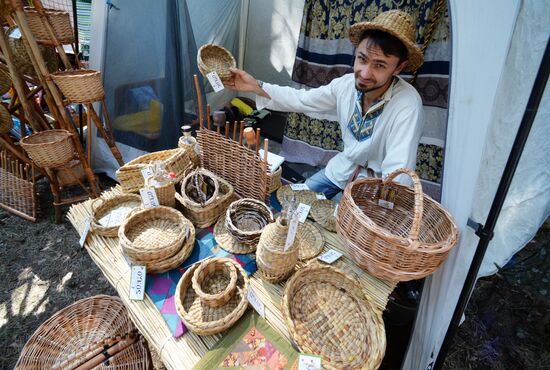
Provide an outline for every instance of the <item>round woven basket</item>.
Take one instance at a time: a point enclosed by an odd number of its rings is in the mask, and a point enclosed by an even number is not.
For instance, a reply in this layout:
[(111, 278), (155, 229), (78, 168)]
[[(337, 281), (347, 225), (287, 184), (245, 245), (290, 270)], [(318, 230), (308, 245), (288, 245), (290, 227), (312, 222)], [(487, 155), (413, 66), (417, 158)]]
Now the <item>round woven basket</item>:
[(201, 263), (195, 271), (192, 278), (192, 285), (195, 292), (204, 304), (211, 307), (219, 307), (224, 305), (231, 299), (235, 292), (237, 280), (237, 271), (234, 264), (216, 259), (210, 259)]
[(311, 205), (317, 200), (316, 193), (310, 190), (300, 190), (296, 191), (292, 189), (290, 185), (284, 185), (277, 190), (276, 195), (277, 199), (281, 205), (284, 203), (286, 196), (288, 199), (287, 193), (293, 193), (294, 195), (296, 206), (300, 203)]
[(8, 110), (4, 104), (0, 104), (0, 134), (5, 134), (10, 132), (10, 131), (13, 127), (13, 123), (11, 115)]
[[(28, 54), (22, 37), (13, 36), (19, 32), (19, 28), (16, 26), (12, 26), (6, 30), (6, 34), (8, 37), (8, 44), (13, 52), (14, 59), (13, 60), (13, 64), (18, 71), (23, 74), (35, 77), (36, 73), (35, 69)], [(38, 48), (46, 64), (47, 70), (51, 73), (58, 70), (58, 59), (56, 51), (53, 46), (42, 45), (38, 45)]]
[(202, 168), (197, 168), (186, 175), (182, 181), (181, 186), (181, 195), (184, 202), (192, 207), (205, 207), (218, 199), (219, 187), (218, 177), (209, 171)]
[(218, 257), (214, 259), (233, 264), (238, 272), (235, 293), (227, 303), (219, 307), (212, 307), (205, 304), (197, 294), (193, 288), (192, 279), (196, 270), (200, 265), (194, 265), (187, 270), (177, 284), (175, 296), (175, 303), (178, 314), (187, 328), (198, 335), (210, 335), (222, 332), (230, 328), (244, 313), (248, 307), (247, 292), (248, 277), (240, 265), (231, 259)]
[(359, 283), (342, 271), (330, 266), (321, 265), (317, 263), (312, 263), (298, 270), (286, 284), (282, 301), (282, 313), (290, 334), (302, 352), (322, 356), (323, 368), (332, 369), (378, 369), (385, 353), (386, 337), (381, 312), (375, 310)]
[(3, 95), (8, 92), (12, 84), (11, 79), (9, 72), (1, 68), (0, 69), (0, 95)]
[(132, 211), (120, 227), (118, 233), (120, 244), (124, 253), (133, 260), (145, 261), (154, 260), (160, 260), (168, 258), (179, 252), (188, 232), (188, 222), (180, 212), (172, 208), (161, 206), (136, 211)]
[[(75, 38), (70, 20), (70, 16), (67, 12), (50, 9), (44, 9), (49, 22), (54, 31), (55, 37), (60, 44), (71, 44), (75, 42)], [(25, 9), (25, 13), (29, 27), (35, 38), (38, 43), (49, 45), (56, 45), (56, 43), (51, 37), (39, 13), (34, 8), (26, 7)]]
[[(458, 242), (458, 230), (450, 214), (431, 198), (423, 193), (419, 178), (412, 170), (400, 169), (389, 175), (385, 180), (372, 178), (361, 179), (348, 184), (338, 210), (337, 219), (337, 230), (343, 241), (343, 245), (357, 264), (378, 278), (394, 281), (403, 281), (423, 278), (432, 273), (443, 263), (451, 249)], [(401, 174), (406, 174), (413, 179), (414, 188), (394, 183), (392, 179)], [(394, 194), (393, 202), (389, 207), (383, 194)]]
[(334, 213), (336, 206), (335, 201), (323, 199), (325, 200), (316, 200), (312, 205), (310, 212), (312, 218), (320, 225), (329, 231), (334, 232), (336, 231), (336, 218)]
[(55, 83), (62, 92), (69, 103), (89, 103), (102, 100), (104, 97), (104, 90), (100, 72), (93, 70), (73, 70), (69, 71), (57, 72), (51, 75)]
[(325, 244), (325, 239), (321, 231), (315, 224), (311, 222), (306, 220), (303, 224), (299, 224), (296, 238), (298, 242), (298, 252), (299, 250), (298, 259), (301, 261), (307, 260), (312, 258), (318, 255), (322, 250)]
[(230, 204), (226, 212), (225, 225), (228, 232), (235, 240), (242, 244), (255, 247), (258, 242), (263, 229), (268, 224), (274, 221), (272, 212), (266, 204), (260, 201), (250, 198), (243, 198)]
[(275, 191), (281, 187), (282, 185), (281, 176), (282, 178), (282, 167), (279, 167), (276, 171), (268, 176), (269, 184), (268, 189), (268, 193), (271, 193)]
[[(130, 334), (136, 335), (136, 329), (129, 317), (126, 309), (120, 298), (100, 295), (80, 300), (56, 313), (40, 325), (23, 347), (15, 369), (29, 369), (33, 370), (46, 369), (75, 368), (94, 356), (101, 353), (105, 347), (114, 345), (113, 340)], [(109, 368), (126, 369), (147, 369), (151, 367), (150, 357), (146, 344), (139, 338), (137, 341), (109, 358)]]
[(154, 186), (150, 185), (154, 177), (150, 176), (145, 179), (145, 186), (151, 188), (155, 189), (155, 193), (160, 204), (161, 205), (174, 208), (176, 203), (175, 196), (176, 191), (175, 188), (175, 182), (171, 181), (163, 185), (156, 185)]
[[(135, 194), (121, 194), (108, 199), (99, 198), (93, 201), (92, 206), (92, 220), (91, 227), (93, 232), (99, 235), (110, 237), (117, 237), (119, 228), (130, 211), (137, 208), (141, 207), (142, 204), (140, 196)], [(109, 223), (109, 217), (115, 212), (122, 213), (122, 218), (120, 223)], [(108, 222), (108, 226), (103, 225)]]
[(234, 58), (228, 50), (222, 46), (211, 44), (206, 44), (199, 48), (197, 56), (197, 61), (198, 67), (202, 75), (206, 77), (207, 74), (215, 71), (222, 81), (230, 79), (231, 75), (229, 68), (236, 68), (236, 62)]
[(53, 168), (62, 166), (70, 161), (74, 156), (74, 145), (73, 140), (69, 131), (60, 129), (52, 129), (38, 132), (25, 137), (20, 140), (20, 144), (37, 166), (45, 168)]

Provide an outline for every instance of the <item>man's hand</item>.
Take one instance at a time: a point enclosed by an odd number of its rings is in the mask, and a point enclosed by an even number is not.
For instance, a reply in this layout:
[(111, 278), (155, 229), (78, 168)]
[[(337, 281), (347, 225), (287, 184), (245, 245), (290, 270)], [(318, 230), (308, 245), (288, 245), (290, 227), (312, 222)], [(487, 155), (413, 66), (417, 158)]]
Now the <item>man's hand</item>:
[(242, 70), (235, 68), (229, 68), (233, 76), (228, 80), (224, 81), (224, 86), (230, 89), (237, 90), (243, 92), (251, 92), (264, 97), (270, 98), (268, 94), (260, 87), (258, 81), (252, 76), (246, 72)]

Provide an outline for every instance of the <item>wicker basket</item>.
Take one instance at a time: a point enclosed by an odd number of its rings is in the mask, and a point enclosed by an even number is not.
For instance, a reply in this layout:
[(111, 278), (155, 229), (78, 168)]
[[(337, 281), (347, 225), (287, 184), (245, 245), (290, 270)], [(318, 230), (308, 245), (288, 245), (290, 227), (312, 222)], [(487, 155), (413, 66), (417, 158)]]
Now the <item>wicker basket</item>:
[[(120, 194), (108, 199), (97, 198), (92, 204), (92, 218), (91, 229), (96, 234), (108, 237), (117, 237), (119, 228), (130, 211), (137, 208), (141, 207), (142, 204), (140, 196), (135, 194)], [(113, 212), (123, 212), (122, 222), (118, 223), (107, 223), (108, 219)], [(101, 224), (104, 219), (108, 225)]]
[(295, 198), (296, 204), (303, 203), (303, 204), (312, 205), (317, 199), (316, 193), (310, 190), (300, 190), (296, 191), (292, 189), (290, 185), (284, 185), (279, 188), (276, 193), (276, 197), (280, 204), (283, 204), (288, 193), (293, 193)]
[(322, 199), (324, 200), (316, 200), (312, 205), (310, 212), (312, 218), (320, 225), (326, 229), (331, 232), (336, 232), (336, 218), (334, 212), (336, 207), (336, 203), (331, 200)]
[[(390, 174), (386, 180), (371, 178), (360, 179), (347, 185), (338, 210), (337, 219), (337, 230), (350, 255), (360, 266), (379, 278), (394, 281), (404, 281), (422, 278), (434, 272), (444, 261), (451, 249), (458, 242), (458, 230), (451, 216), (434, 200), (423, 194), (419, 178), (412, 170), (401, 169)], [(394, 183), (392, 179), (401, 174), (408, 174), (413, 180), (414, 188)], [(379, 205), (379, 200), (386, 200), (384, 194), (394, 194), (393, 210)]]
[(124, 192), (133, 192), (137, 191), (144, 186), (144, 179), (141, 170), (146, 168), (152, 163), (158, 160), (162, 161), (167, 172), (172, 172), (176, 173), (175, 181), (178, 182), (182, 179), (186, 170), (194, 167), (187, 152), (181, 149), (172, 149), (155, 152), (143, 155), (127, 163), (116, 171), (116, 176)]
[(321, 231), (315, 224), (311, 222), (306, 220), (304, 223), (299, 225), (296, 238), (298, 242), (298, 249), (299, 251), (298, 258), (301, 262), (312, 258), (318, 255), (322, 250), (325, 244), (325, 239)]
[(375, 310), (358, 282), (338, 269), (313, 262), (297, 271), (286, 284), (282, 301), (282, 312), (291, 336), (297, 344), (302, 352), (322, 356), (324, 369), (378, 369), (385, 353), (386, 337), (381, 312)]
[(13, 127), (13, 123), (11, 115), (5, 105), (0, 103), (0, 134), (6, 134), (10, 132), (10, 131)]
[(230, 328), (244, 313), (248, 307), (247, 294), (248, 277), (240, 265), (236, 262), (227, 258), (213, 258), (221, 261), (233, 264), (238, 272), (235, 293), (227, 303), (219, 307), (211, 307), (205, 304), (196, 293), (192, 285), (192, 279), (196, 270), (201, 265), (194, 265), (187, 270), (177, 284), (175, 296), (175, 303), (178, 314), (187, 328), (198, 335), (210, 335), (222, 332)]
[(145, 181), (145, 186), (151, 188), (155, 189), (155, 193), (160, 204), (161, 205), (174, 208), (176, 204), (175, 197), (176, 190), (175, 189), (175, 182), (171, 181), (164, 185), (158, 186), (153, 186), (150, 184), (154, 177), (150, 176)]
[(127, 369), (147, 369), (152, 366), (147, 346), (140, 338), (134, 338), (138, 335), (125, 307), (120, 298), (101, 295), (80, 300), (56, 313), (40, 325), (24, 346), (16, 365), (16, 369), (36, 370), (43, 369), (72, 369), (90, 360), (104, 351), (111, 349), (117, 343), (123, 344), (120, 339), (133, 337), (134, 341), (126, 341), (130, 345), (110, 358), (108, 368)]
[(73, 70), (69, 71), (57, 72), (51, 75), (55, 83), (59, 88), (69, 103), (89, 103), (99, 101), (101, 101), (105, 96), (100, 72), (93, 70)]
[(268, 192), (271, 193), (279, 189), (282, 185), (282, 180), (281, 182), (282, 174), (282, 167), (279, 167), (276, 171), (268, 176), (268, 184), (269, 182)]
[(224, 305), (231, 299), (235, 292), (238, 274), (234, 264), (214, 258), (203, 262), (195, 271), (192, 278), (192, 285), (195, 292), (204, 304), (211, 307), (219, 307)]
[[(217, 178), (219, 185), (218, 196), (213, 202), (204, 207), (202, 207), (194, 202), (192, 203), (187, 201), (183, 196), (178, 193), (175, 196), (178, 201), (181, 205), (184, 216), (188, 218), (196, 227), (203, 228), (209, 227), (217, 221), (225, 212), (228, 206), (234, 201), (235, 195), (233, 186), (223, 179), (218, 177)], [(215, 176), (212, 172), (211, 176)]]
[(230, 79), (231, 75), (229, 68), (236, 68), (236, 62), (234, 58), (228, 50), (222, 46), (210, 44), (206, 44), (199, 48), (197, 58), (198, 67), (202, 75), (206, 77), (207, 74), (215, 71), (222, 81)]
[(45, 168), (53, 168), (62, 166), (70, 161), (74, 156), (74, 144), (70, 131), (59, 129), (53, 129), (38, 132), (25, 137), (20, 140), (20, 144), (37, 166)]
[(157, 261), (171, 257), (181, 250), (182, 245), (188, 232), (187, 221), (180, 212), (172, 208), (161, 206), (136, 211), (132, 211), (120, 227), (118, 233), (120, 244), (124, 253), (134, 261), (146, 261), (153, 260)]
[(202, 208), (214, 202), (218, 198), (219, 186), (218, 177), (211, 172), (202, 168), (197, 168), (185, 176), (181, 184), (181, 195), (185, 202), (193, 207), (200, 207)]
[[(50, 9), (46, 9), (45, 12), (51, 26), (53, 28), (56, 39), (62, 44), (73, 44), (75, 39), (70, 19), (69, 13), (62, 11)], [(41, 44), (52, 45), (56, 45), (56, 43), (51, 37), (39, 13), (34, 8), (26, 7), (25, 9), (25, 13), (29, 27), (37, 42)]]
[[(35, 77), (36, 73), (35, 69), (28, 54), (22, 37), (13, 37), (14, 32), (18, 32), (19, 28), (17, 26), (13, 26), (7, 29), (6, 34), (8, 37), (8, 43), (13, 53), (13, 64), (18, 71), (23, 74)], [(52, 73), (58, 70), (58, 57), (55, 48), (52, 46), (42, 45), (38, 45), (38, 48), (45, 62), (47, 70)]]
[(268, 224), (274, 221), (273, 215), (271, 209), (263, 202), (250, 198), (243, 198), (230, 204), (226, 212), (225, 222), (225, 226), (229, 234), (240, 243), (251, 247), (255, 250), (257, 244), (263, 229)]
[(298, 260), (299, 252), (299, 243), (297, 235), (292, 245), (286, 251), (284, 250), (289, 228), (287, 224), (283, 225), (279, 217), (275, 223), (269, 223), (263, 230), (258, 245), (256, 255), (256, 262), (262, 278), (271, 283), (277, 283), (283, 281), (291, 275)]
[(3, 95), (8, 92), (12, 84), (11, 79), (9, 72), (1, 68), (0, 69), (0, 96)]

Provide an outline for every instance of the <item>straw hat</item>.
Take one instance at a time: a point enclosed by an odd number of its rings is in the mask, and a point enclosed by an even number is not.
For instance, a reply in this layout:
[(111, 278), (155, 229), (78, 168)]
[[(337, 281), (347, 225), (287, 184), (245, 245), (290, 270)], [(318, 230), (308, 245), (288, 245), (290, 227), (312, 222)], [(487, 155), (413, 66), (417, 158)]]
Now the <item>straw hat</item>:
[(356, 23), (350, 27), (349, 34), (350, 40), (353, 45), (357, 47), (361, 40), (362, 34), (367, 30), (379, 30), (390, 34), (398, 38), (405, 46), (408, 52), (408, 63), (404, 71), (413, 71), (419, 68), (423, 63), (423, 54), (416, 45), (415, 41), (416, 29), (411, 16), (407, 13), (399, 10), (391, 10), (379, 14), (373, 21)]

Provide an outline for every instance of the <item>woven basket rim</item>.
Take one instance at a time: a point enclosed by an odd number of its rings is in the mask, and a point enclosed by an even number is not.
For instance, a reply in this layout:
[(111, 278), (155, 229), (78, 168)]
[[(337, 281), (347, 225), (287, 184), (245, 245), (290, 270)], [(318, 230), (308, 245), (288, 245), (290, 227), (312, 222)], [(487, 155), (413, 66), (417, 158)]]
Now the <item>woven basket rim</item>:
[[(65, 11), (57, 9), (49, 8), (44, 8), (44, 10), (48, 15), (51, 14), (53, 15), (58, 14), (65, 14), (69, 15), (69, 13)], [(33, 12), (40, 13), (35, 7), (25, 6), (24, 9), (25, 12)]]
[[(72, 136), (72, 135), (69, 131), (62, 129), (49, 129), (47, 130), (41, 131), (33, 133), (24, 137), (20, 140), (20, 144), (27, 146), (31, 146), (48, 145), (57, 143), (63, 141)], [(56, 139), (50, 142), (37, 143), (27, 142), (37, 137), (50, 136), (54, 136), (57, 135)]]
[(146, 159), (154, 156), (156, 161), (161, 159), (155, 158), (158, 156), (163, 156), (163, 161), (167, 161), (174, 158), (178, 154), (185, 149), (177, 148), (174, 149), (170, 149), (149, 153), (139, 156), (128, 162), (119, 168), (116, 172), (120, 172), (131, 171), (142, 168), (146, 166), (149, 166), (150, 162), (145, 162)]
[(213, 44), (209, 43), (211, 44), (206, 44), (201, 46), (198, 50), (197, 55), (197, 64), (204, 69), (209, 69), (210, 67), (206, 62), (204, 58), (203, 59), (203, 54), (205, 51), (212, 50), (216, 53), (218, 53), (230, 60), (230, 68), (236, 68), (236, 61), (230, 51), (224, 47), (220, 45)]
[[(220, 178), (210, 171), (201, 167), (194, 169), (187, 174), (183, 177), (180, 183), (180, 192), (181, 196), (184, 201), (186, 206), (203, 209), (213, 204), (217, 203), (218, 198), (220, 189)], [(214, 183), (214, 191), (211, 197), (206, 200), (204, 206), (196, 202), (187, 195), (186, 190), (187, 184), (191, 177), (199, 173), (212, 179)]]
[[(218, 300), (228, 296), (230, 297), (234, 291), (236, 287), (237, 279), (237, 271), (234, 265), (229, 263), (226, 261), (221, 261), (215, 258), (211, 258), (200, 263), (193, 275), (192, 280), (192, 286), (196, 293), (200, 298), (206, 302)], [(229, 270), (229, 274), (230, 278), (225, 289), (221, 292), (215, 294), (207, 293), (203, 290), (203, 284), (198, 281), (200, 273), (204, 271), (204, 270), (211, 265), (219, 265), (225, 268), (223, 270)]]
[[(220, 203), (224, 201), (228, 198), (234, 195), (234, 188), (229, 182), (222, 178), (215, 175), (216, 176), (219, 184), (218, 198), (214, 201), (208, 204), (203, 207), (199, 205), (197, 207), (189, 202), (181, 195), (181, 191), (176, 193), (176, 199), (178, 199), (182, 205), (182, 206), (187, 208), (191, 211), (206, 211), (217, 206)], [(226, 189), (228, 191), (222, 191)]]
[[(136, 194), (123, 193), (125, 194), (118, 194), (112, 197), (106, 199), (102, 198), (98, 198), (92, 202), (92, 227), (93, 231), (101, 235), (111, 232), (114, 230), (118, 230), (119, 227), (124, 221), (119, 225), (110, 226), (108, 227), (104, 226), (99, 223), (99, 219), (106, 214), (110, 210), (122, 204), (126, 203), (137, 202), (141, 204), (141, 197)], [(102, 203), (95, 207), (95, 201), (97, 201), (102, 199)]]
[(75, 77), (73, 78), (82, 77), (89, 77), (99, 75), (101, 74), (101, 72), (97, 70), (85, 69), (80, 69), (78, 70), (59, 71), (57, 72), (51, 74), (51, 75), (54, 80), (57, 78), (68, 78)]

